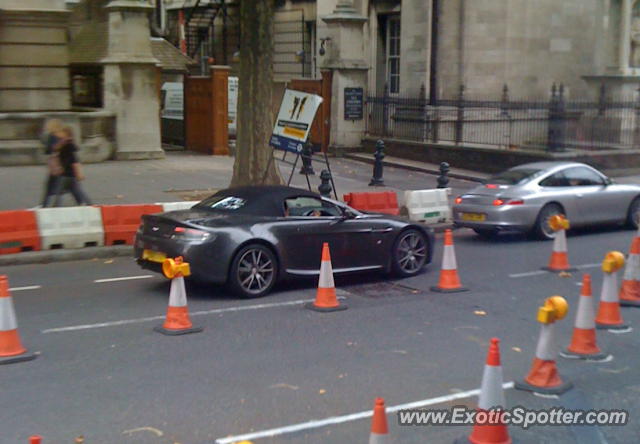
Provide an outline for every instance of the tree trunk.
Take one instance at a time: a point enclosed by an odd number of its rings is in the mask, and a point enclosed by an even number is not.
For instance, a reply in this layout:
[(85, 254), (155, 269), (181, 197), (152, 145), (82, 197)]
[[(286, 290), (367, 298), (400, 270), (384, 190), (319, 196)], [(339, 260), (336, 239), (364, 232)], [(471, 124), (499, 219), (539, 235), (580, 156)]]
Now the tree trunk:
[(274, 159), (270, 162), (274, 150), (268, 145), (273, 126), (272, 105), (273, 71), (273, 36), (274, 0), (242, 0), (240, 4), (240, 56), (236, 155), (231, 186), (270, 184), (279, 184), (283, 182)]

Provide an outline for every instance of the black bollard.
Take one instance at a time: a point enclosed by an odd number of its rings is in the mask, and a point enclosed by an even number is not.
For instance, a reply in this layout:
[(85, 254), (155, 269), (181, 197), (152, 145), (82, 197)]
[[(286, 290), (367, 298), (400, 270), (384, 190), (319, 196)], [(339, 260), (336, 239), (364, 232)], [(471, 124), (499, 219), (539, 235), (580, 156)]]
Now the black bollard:
[(322, 170), (320, 174), (321, 183), (318, 187), (319, 193), (324, 197), (330, 198), (332, 190), (331, 181), (331, 173), (327, 170)]
[(440, 174), (437, 179), (437, 188), (446, 188), (448, 187), (449, 179), (448, 174), (450, 170), (450, 165), (446, 162), (441, 162), (439, 169), (440, 173)]
[(385, 156), (384, 151), (384, 143), (381, 139), (376, 142), (376, 151), (374, 155), (375, 160), (374, 165), (373, 172), (373, 176), (368, 186), (384, 186), (383, 173), (383, 164), (382, 162)]
[(316, 175), (313, 169), (312, 160), (313, 151), (311, 143), (307, 141), (304, 145), (301, 152), (302, 164), (299, 174)]

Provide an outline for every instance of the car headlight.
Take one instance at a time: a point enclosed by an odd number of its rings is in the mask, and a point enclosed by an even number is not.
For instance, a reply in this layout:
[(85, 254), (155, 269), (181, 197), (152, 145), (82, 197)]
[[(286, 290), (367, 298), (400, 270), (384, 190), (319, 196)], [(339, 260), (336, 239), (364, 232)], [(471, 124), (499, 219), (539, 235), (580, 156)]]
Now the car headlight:
[(209, 232), (201, 230), (191, 228), (181, 227), (175, 227), (174, 231), (170, 238), (174, 239), (188, 241), (204, 241), (215, 238), (215, 235)]

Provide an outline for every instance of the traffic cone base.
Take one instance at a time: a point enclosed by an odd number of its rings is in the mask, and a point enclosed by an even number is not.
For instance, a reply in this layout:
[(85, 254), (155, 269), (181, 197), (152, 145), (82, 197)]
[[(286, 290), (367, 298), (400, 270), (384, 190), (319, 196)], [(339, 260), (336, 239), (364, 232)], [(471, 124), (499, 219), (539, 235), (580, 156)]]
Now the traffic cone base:
[(569, 359), (580, 359), (592, 361), (608, 361), (611, 355), (602, 352), (589, 354), (572, 352), (568, 348), (558, 353), (563, 357)]
[(527, 377), (522, 381), (516, 381), (514, 387), (518, 389), (544, 394), (561, 394), (572, 388), (573, 384), (569, 381), (563, 382), (557, 370), (555, 360), (543, 360), (536, 357), (533, 362), (531, 370)]
[(545, 266), (546, 267), (541, 267), (541, 271), (542, 270), (553, 272), (568, 272), (577, 271), (577, 268), (568, 266), (566, 267), (557, 268), (553, 267)]
[(346, 310), (348, 308), (346, 304), (341, 304), (336, 306), (330, 307), (325, 307), (316, 305), (314, 302), (309, 302), (304, 305), (305, 308), (315, 311), (320, 312), (330, 312)]
[(439, 285), (431, 287), (431, 291), (442, 293), (454, 293), (468, 291), (469, 289), (461, 285), (456, 269), (442, 269), (440, 274)]
[(194, 327), (176, 330), (164, 328), (163, 326), (156, 326), (153, 330), (162, 334), (170, 336), (175, 336), (188, 334), (193, 333), (198, 333), (204, 331), (203, 327)]
[(24, 354), (14, 356), (4, 357), (0, 357), (0, 365), (9, 364), (28, 361), (33, 360), (37, 358), (38, 354), (25, 352)]
[(611, 324), (602, 324), (598, 322), (596, 322), (596, 329), (601, 330), (606, 330), (614, 332), (625, 333), (632, 331), (632, 329), (629, 325), (625, 324), (609, 325)]
[(620, 306), (629, 307), (640, 307), (640, 298), (636, 299), (637, 298), (626, 297), (621, 293), (619, 304)]

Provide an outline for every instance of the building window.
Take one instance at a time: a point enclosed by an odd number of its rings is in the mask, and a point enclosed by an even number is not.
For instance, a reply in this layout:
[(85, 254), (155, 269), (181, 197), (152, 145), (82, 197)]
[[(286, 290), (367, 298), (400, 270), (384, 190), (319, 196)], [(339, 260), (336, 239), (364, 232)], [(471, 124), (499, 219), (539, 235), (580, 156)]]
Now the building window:
[(388, 18), (387, 31), (387, 40), (386, 44), (387, 52), (387, 82), (390, 94), (395, 94), (399, 93), (400, 83), (400, 16), (392, 16)]

